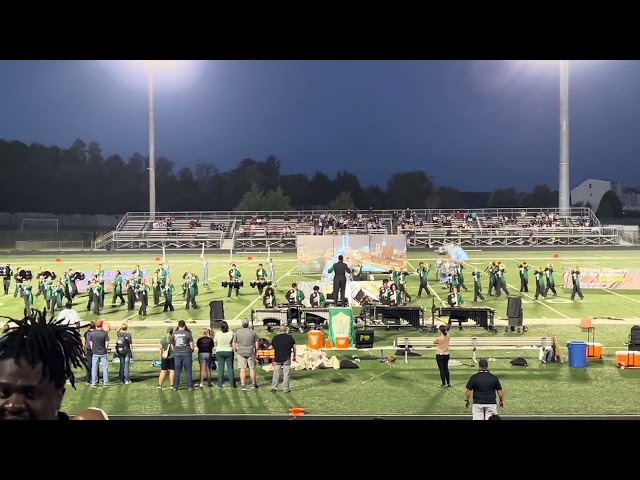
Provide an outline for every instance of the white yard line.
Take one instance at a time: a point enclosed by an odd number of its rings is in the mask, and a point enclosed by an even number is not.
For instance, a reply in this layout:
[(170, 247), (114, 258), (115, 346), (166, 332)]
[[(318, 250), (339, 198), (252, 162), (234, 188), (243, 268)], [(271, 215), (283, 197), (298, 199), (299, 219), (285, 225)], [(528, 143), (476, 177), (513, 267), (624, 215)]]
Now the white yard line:
[(618, 293), (608, 289), (602, 289), (606, 292), (623, 298), (627, 300), (633, 301), (639, 303), (640, 303), (640, 300), (629, 297)]
[[(253, 301), (244, 309), (238, 314), (234, 318), (234, 320), (237, 320), (241, 318), (245, 312), (246, 312), (258, 301), (262, 299), (262, 296), (259, 296)], [(293, 267), (286, 273), (278, 279), (277, 278), (276, 283), (280, 283), (281, 280), (287, 276), (297, 268), (297, 264)]]
[[(522, 294), (530, 299), (536, 304), (538, 304), (544, 306), (552, 311), (557, 314), (567, 319), (571, 319), (572, 318), (568, 316), (544, 303), (544, 300), (540, 300), (536, 301), (533, 297), (528, 294), (524, 292), (521, 292)], [(507, 284), (507, 287), (511, 287), (515, 289), (515, 286)]]

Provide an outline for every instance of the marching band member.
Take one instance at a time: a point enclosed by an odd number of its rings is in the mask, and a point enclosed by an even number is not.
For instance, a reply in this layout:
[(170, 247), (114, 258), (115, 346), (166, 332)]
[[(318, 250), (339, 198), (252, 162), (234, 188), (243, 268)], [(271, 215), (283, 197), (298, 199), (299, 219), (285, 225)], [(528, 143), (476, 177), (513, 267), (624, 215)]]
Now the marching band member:
[(383, 279), (383, 283), (379, 290), (378, 296), (381, 304), (385, 305), (389, 305), (390, 304), (391, 296), (391, 291), (389, 287), (389, 280), (387, 279)]
[(526, 261), (524, 261), (517, 267), (519, 268), (520, 284), (520, 292), (528, 292), (528, 273), (530, 268)]
[(296, 307), (302, 306), (305, 298), (304, 291), (297, 289), (297, 283), (292, 283), (292, 288), (286, 293), (285, 297), (289, 305), (295, 308), (289, 308), (288, 313), (288, 324), (290, 325), (293, 319), (296, 318), (297, 323), (300, 324), (301, 318), (300, 320), (299, 308)]
[(474, 281), (474, 298), (473, 302), (477, 304), (478, 298), (484, 303), (485, 299), (481, 292), (482, 291), (481, 280), (481, 272), (475, 267), (472, 274)]
[[(398, 288), (401, 297), (404, 296), (404, 299), (408, 299), (409, 302), (411, 302), (411, 297), (408, 293), (406, 286), (406, 278), (409, 274), (404, 266), (403, 266), (397, 276), (398, 280)], [(405, 304), (405, 300), (403, 300), (402, 303)]]
[[(104, 304), (105, 290), (104, 284), (105, 286), (104, 273), (104, 269), (102, 269), (101, 264), (98, 264), (94, 273), (99, 284), (101, 288), (100, 295), (101, 295), (100, 304), (100, 308), (103, 308)], [(71, 303), (71, 301), (69, 298), (69, 303)], [(68, 280), (68, 283), (70, 283), (70, 280)]]
[(579, 281), (580, 273), (579, 266), (576, 265), (574, 269), (571, 271), (571, 275), (573, 287), (570, 299), (574, 300), (576, 293), (581, 299), (585, 299), (583, 295), (580, 288), (580, 279)]
[(190, 307), (197, 310), (196, 298), (198, 294), (198, 282), (199, 278), (197, 276), (194, 272), (189, 272), (186, 280), (187, 284), (187, 297), (185, 309), (190, 309)]
[(161, 289), (166, 285), (168, 276), (169, 276), (169, 268), (168, 264), (166, 264), (160, 263), (159, 266), (158, 271), (158, 275)]
[(488, 273), (489, 277), (488, 295), (493, 297), (492, 292), (494, 289), (498, 290), (496, 282), (496, 278), (497, 264), (496, 262), (491, 262), (484, 271)]
[(389, 305), (394, 306), (400, 305), (401, 303), (401, 293), (396, 284), (395, 283), (391, 283), (389, 295)]
[(18, 298), (16, 297), (21, 293), (21, 289), (20, 286), (23, 282), (24, 280), (20, 274), (21, 271), (23, 270), (21, 266), (16, 269), (16, 273), (14, 278), (15, 282), (14, 298)]
[(277, 305), (276, 300), (274, 289), (270, 286), (269, 286), (264, 290), (263, 303), (264, 308), (273, 308)]
[(229, 299), (231, 297), (232, 289), (236, 289), (235, 290), (237, 298), (239, 295), (239, 290), (240, 286), (239, 284), (241, 276), (241, 272), (237, 268), (235, 263), (232, 263), (230, 268), (228, 272), (229, 278), (228, 295), (227, 295)]
[(152, 284), (151, 284), (153, 295), (154, 306), (158, 306), (160, 304), (160, 300), (162, 295), (162, 281), (160, 275), (160, 268), (154, 272), (152, 279)]
[(104, 293), (104, 289), (98, 277), (93, 281), (93, 285), (91, 289), (91, 294), (93, 298), (93, 312), (96, 316), (100, 314), (100, 310), (104, 307), (103, 303)]
[(139, 316), (146, 316), (147, 314), (148, 298), (148, 294), (150, 289), (146, 282), (146, 279), (142, 278), (136, 288), (136, 293), (141, 303), (138, 313)]
[(69, 285), (70, 295), (73, 300), (78, 293), (78, 291), (76, 283), (76, 273), (71, 267), (68, 271), (69, 279)]
[(454, 290), (458, 290), (459, 286), (459, 279), (454, 267), (453, 272), (448, 273), (447, 283), (449, 288), (450, 292)]
[(115, 278), (113, 282), (113, 293), (112, 306), (115, 306), (117, 298), (120, 298), (120, 306), (124, 305), (125, 301), (123, 295), (123, 278), (120, 270), (117, 269)]
[(453, 289), (448, 295), (447, 300), (448, 304), (452, 307), (462, 306), (464, 303), (464, 301), (461, 294), (455, 289)]
[(65, 272), (62, 281), (63, 279), (64, 291), (64, 296), (67, 300), (67, 308), (71, 308), (73, 299), (72, 295), (71, 280), (71, 275), (70, 271), (66, 271), (68, 272)]
[(468, 290), (464, 283), (464, 276), (463, 271), (465, 267), (464, 265), (464, 261), (462, 260), (456, 264), (454, 268), (457, 274), (458, 280), (458, 282), (460, 286), (464, 291), (468, 291)]
[(432, 296), (429, 289), (428, 284), (428, 275), (431, 264), (425, 266), (425, 262), (420, 262), (417, 270), (416, 271), (419, 277), (419, 289), (417, 295), (418, 298), (421, 298), (421, 294), (423, 290), (424, 290), (428, 297)]
[(256, 275), (257, 287), (260, 295), (264, 294), (263, 293), (263, 290), (266, 284), (266, 280), (268, 275), (266, 270), (264, 268), (262, 263), (260, 263), (256, 271)]
[(545, 268), (546, 284), (546, 292), (544, 293), (548, 294), (548, 291), (551, 290), (556, 297), (557, 293), (555, 286), (555, 281), (553, 275), (554, 271), (554, 267), (553, 264), (549, 263), (547, 267)]
[(172, 282), (170, 277), (167, 277), (167, 281), (165, 285), (162, 289), (163, 290), (164, 298), (165, 299), (163, 312), (167, 312), (169, 310), (173, 312), (174, 308), (172, 301), (173, 293), (175, 288)]
[(534, 298), (536, 301), (541, 294), (546, 300), (545, 276), (544, 271), (542, 266), (538, 266), (536, 271), (534, 272), (534, 276), (536, 283), (536, 290)]
[[(64, 287), (61, 279), (57, 284), (52, 281), (50, 289), (51, 289), (52, 304), (58, 309), (62, 309), (62, 300), (64, 293)], [(53, 312), (55, 310), (52, 310), (52, 314)]]
[(33, 295), (32, 290), (31, 280), (28, 280), (21, 285), (23, 291), (22, 295), (24, 300), (26, 314), (27, 316), (31, 314), (31, 309), (33, 305), (34, 299)]
[(44, 294), (45, 304), (47, 309), (53, 317), (55, 311), (56, 301), (53, 291), (54, 284), (50, 277), (46, 277), (44, 284)]
[[(93, 291), (93, 287), (95, 283), (96, 280), (95, 275), (92, 275), (90, 279), (88, 280), (87, 285), (87, 295), (88, 297), (87, 310), (90, 311), (92, 310), (92, 306), (94, 301)], [(64, 279), (61, 279), (61, 280), (60, 284), (63, 280)]]
[(139, 282), (144, 276), (144, 274), (139, 265), (135, 265), (135, 267), (131, 275), (131, 279), (135, 280), (134, 281), (134, 287), (136, 287)]
[(496, 297), (500, 297), (503, 290), (508, 297), (509, 293), (506, 287), (506, 279), (505, 275), (506, 271), (504, 264), (502, 262), (498, 262), (496, 272), (495, 270), (496, 280)]
[(317, 285), (313, 287), (313, 291), (314, 290), (309, 299), (311, 307), (326, 307), (326, 299), (323, 293), (319, 291), (321, 289)]
[(4, 295), (8, 295), (9, 294), (11, 279), (13, 273), (11, 269), (10, 264), (6, 264), (4, 272), (3, 283), (3, 287)]
[(38, 287), (37, 292), (34, 297), (39, 297), (40, 295), (45, 293), (45, 286), (46, 278), (47, 278), (43, 273), (42, 267), (39, 267), (38, 271), (40, 272), (37, 277), (38, 283)]
[(136, 295), (136, 289), (137, 285), (136, 282), (137, 278), (137, 272), (135, 277), (132, 273), (132, 276), (127, 280), (126, 284), (127, 292), (127, 311), (135, 311)]

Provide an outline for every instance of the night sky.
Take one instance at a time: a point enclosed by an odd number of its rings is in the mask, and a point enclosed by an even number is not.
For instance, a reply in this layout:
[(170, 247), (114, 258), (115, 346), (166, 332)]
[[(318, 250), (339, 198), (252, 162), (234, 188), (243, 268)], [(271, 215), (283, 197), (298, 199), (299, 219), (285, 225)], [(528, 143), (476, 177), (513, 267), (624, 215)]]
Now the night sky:
[[(559, 147), (559, 62), (515, 61), (262, 61), (187, 61), (178, 67), (158, 69), (155, 80), (156, 157), (167, 157), (179, 167), (193, 165), (197, 161), (212, 163), (222, 171), (233, 169), (244, 157), (262, 161), (272, 154), (281, 161), (281, 174), (310, 173), (320, 169), (332, 177), (342, 169), (358, 174), (363, 186), (377, 184), (384, 188), (391, 172), (425, 170), (439, 184), (473, 192), (513, 186), (525, 192), (543, 182), (557, 190)], [(70, 147), (75, 139), (100, 143), (105, 157), (116, 154), (126, 159), (135, 152), (148, 156), (148, 109), (147, 76), (144, 62), (122, 61), (0, 61), (0, 139)], [(570, 61), (570, 163), (572, 188), (590, 177), (622, 181), (627, 185), (640, 185), (640, 61)]]

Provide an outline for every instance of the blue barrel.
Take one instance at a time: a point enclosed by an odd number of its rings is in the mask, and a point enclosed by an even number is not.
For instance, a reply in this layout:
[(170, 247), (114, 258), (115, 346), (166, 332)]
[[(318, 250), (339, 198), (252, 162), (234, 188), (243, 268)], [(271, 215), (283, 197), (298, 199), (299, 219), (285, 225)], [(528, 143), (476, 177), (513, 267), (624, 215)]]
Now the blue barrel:
[(567, 343), (568, 353), (568, 359), (569, 367), (576, 368), (583, 368), (587, 367), (587, 342), (579, 341), (571, 341)]

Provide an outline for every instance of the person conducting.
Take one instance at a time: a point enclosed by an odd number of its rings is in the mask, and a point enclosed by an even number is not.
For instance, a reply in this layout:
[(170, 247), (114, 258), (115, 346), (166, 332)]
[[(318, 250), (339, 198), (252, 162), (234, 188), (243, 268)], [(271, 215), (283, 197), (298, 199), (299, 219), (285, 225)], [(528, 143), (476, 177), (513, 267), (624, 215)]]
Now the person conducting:
[(333, 295), (335, 306), (347, 306), (348, 303), (345, 298), (346, 290), (346, 282), (347, 280), (346, 275), (351, 273), (351, 269), (345, 264), (343, 255), (338, 255), (338, 261), (331, 266), (328, 270), (328, 273), (334, 273), (333, 286)]

